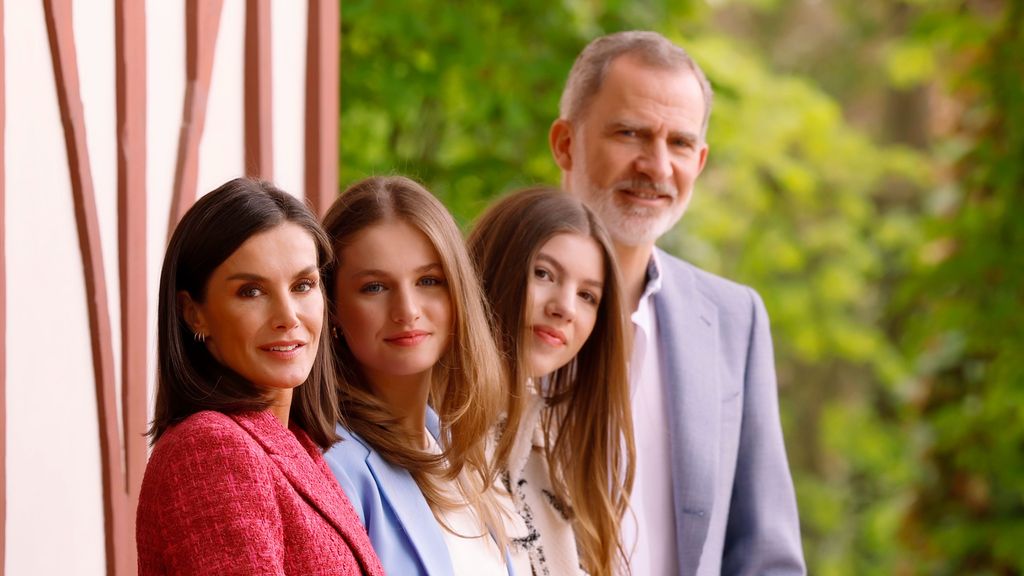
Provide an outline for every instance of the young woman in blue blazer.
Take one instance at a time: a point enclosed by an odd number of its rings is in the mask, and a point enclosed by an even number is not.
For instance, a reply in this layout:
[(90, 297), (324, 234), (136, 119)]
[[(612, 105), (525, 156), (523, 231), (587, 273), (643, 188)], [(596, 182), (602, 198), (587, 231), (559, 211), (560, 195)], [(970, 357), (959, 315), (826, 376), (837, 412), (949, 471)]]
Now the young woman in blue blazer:
[(372, 177), (355, 184), (341, 194), (326, 216), (323, 224), (335, 247), (335, 263), (325, 276), (334, 334), (332, 342), (338, 365), (341, 420), (337, 431), (342, 438), (324, 457), (360, 515), (388, 575), (509, 575), (505, 552), (505, 533), (495, 489), (496, 472), (488, 465), (484, 444), (506, 401), (503, 366), (489, 326), (485, 301), (456, 223), (438, 200), (420, 185), (404, 177)]

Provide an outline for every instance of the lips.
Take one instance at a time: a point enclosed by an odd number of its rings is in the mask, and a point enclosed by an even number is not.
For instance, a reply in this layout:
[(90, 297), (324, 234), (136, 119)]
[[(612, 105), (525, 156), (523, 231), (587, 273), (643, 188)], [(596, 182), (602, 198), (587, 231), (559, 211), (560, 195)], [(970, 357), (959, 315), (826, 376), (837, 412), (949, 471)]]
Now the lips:
[(306, 345), (304, 341), (281, 341), (274, 342), (260, 346), (259, 349), (270, 354), (275, 357), (282, 359), (288, 359), (297, 356)]
[(562, 331), (549, 326), (537, 325), (533, 327), (534, 334), (542, 341), (551, 346), (558, 347), (566, 346), (566, 337)]
[(419, 330), (412, 330), (398, 333), (384, 338), (384, 341), (390, 344), (403, 347), (409, 347), (416, 346), (425, 340), (430, 336), (430, 332)]
[(662, 200), (672, 201), (679, 194), (674, 186), (668, 183), (656, 183), (648, 181), (638, 180), (628, 180), (614, 185), (614, 190), (625, 194), (636, 200), (648, 202), (654, 202)]

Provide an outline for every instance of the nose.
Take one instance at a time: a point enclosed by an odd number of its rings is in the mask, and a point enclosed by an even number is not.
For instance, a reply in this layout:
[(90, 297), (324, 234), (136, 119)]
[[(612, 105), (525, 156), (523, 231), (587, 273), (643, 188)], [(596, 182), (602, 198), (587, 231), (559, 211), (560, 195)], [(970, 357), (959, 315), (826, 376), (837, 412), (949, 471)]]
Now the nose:
[(392, 308), (392, 320), (396, 323), (402, 325), (410, 325), (420, 318), (421, 312), (421, 307), (413, 291), (409, 290), (396, 290)]
[(276, 329), (286, 331), (297, 327), (299, 324), (298, 305), (291, 296), (286, 296), (277, 299), (274, 311), (274, 325)]
[(672, 173), (672, 163), (667, 144), (661, 140), (654, 140), (647, 145), (644, 151), (637, 159), (635, 163), (635, 167), (638, 172), (647, 176), (654, 182), (663, 182), (669, 179)]
[(545, 307), (545, 312), (548, 316), (560, 319), (567, 322), (572, 322), (575, 316), (575, 309), (576, 301), (574, 295), (574, 291), (566, 288), (561, 288), (550, 298)]

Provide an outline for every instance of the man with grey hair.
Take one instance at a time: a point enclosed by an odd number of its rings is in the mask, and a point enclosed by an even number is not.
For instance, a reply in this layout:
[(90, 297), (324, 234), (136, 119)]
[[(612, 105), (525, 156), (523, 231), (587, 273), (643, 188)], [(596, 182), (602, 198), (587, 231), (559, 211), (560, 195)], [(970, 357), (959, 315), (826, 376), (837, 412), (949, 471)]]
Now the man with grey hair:
[(584, 49), (571, 70), (562, 98), (560, 116), (552, 125), (548, 142), (562, 173), (562, 187), (586, 202), (601, 216), (614, 241), (635, 330), (630, 369), (637, 454), (637, 477), (623, 535), (633, 575), (805, 574), (796, 502), (780, 425), (772, 345), (766, 309), (756, 291), (705, 272), (656, 248), (655, 241), (679, 221), (692, 197), (695, 182), (707, 159), (706, 134), (713, 92), (703, 72), (683, 49), (654, 32), (623, 32), (596, 39)]

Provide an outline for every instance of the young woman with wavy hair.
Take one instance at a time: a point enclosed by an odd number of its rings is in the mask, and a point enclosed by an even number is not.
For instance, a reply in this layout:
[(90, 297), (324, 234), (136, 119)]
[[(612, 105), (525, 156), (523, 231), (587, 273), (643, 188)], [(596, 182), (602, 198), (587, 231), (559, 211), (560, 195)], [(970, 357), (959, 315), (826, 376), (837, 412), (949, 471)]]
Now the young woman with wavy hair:
[(519, 424), (504, 427), (499, 445), (512, 444), (509, 453), (497, 457), (497, 464), (505, 470), (505, 486), (531, 534), (527, 539), (513, 541), (513, 552), (527, 552), (534, 574), (573, 574), (581, 571), (603, 576), (622, 571), (626, 565), (620, 528), (634, 477), (634, 451), (626, 354), (629, 349), (622, 286), (609, 239), (598, 218), (580, 201), (557, 189), (535, 188), (514, 193), (497, 201), (479, 218), (467, 242), (491, 306), (499, 344), (508, 365), (513, 413)]
[(335, 262), (325, 277), (334, 329), (333, 348), (337, 359), (341, 416), (338, 432), (342, 439), (325, 456), (337, 479), (353, 501), (389, 574), (507, 574), (504, 531), (495, 486), (497, 474), (487, 463), (485, 447), (489, 431), (505, 403), (504, 367), (491, 333), (485, 301), (457, 225), (439, 201), (418, 183), (401, 176), (365, 178), (342, 193), (325, 216), (324, 225), (335, 250)]

